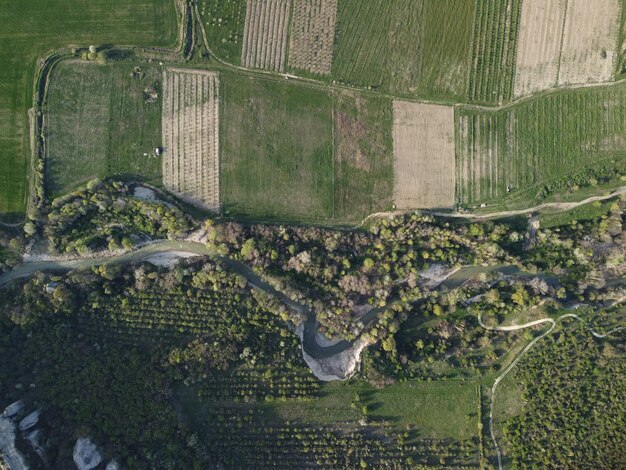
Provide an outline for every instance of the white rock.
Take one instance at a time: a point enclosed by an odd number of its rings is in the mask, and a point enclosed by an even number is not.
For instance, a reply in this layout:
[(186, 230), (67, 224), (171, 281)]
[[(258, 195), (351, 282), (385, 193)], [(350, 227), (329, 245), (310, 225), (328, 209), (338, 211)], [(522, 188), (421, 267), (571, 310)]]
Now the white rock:
[(102, 460), (102, 456), (98, 451), (95, 444), (88, 438), (81, 438), (76, 441), (73, 452), (73, 460), (79, 470), (91, 470), (98, 466)]

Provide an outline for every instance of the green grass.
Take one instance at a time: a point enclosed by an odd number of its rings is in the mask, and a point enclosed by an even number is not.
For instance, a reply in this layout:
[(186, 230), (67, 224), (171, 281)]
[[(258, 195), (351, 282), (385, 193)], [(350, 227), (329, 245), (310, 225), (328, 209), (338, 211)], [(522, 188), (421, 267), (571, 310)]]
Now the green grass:
[(399, 95), (450, 100), (466, 100), (472, 36), (474, 1), (452, 0), (444, 2), (437, 0), (340, 0), (338, 4), (337, 28), (332, 75), (337, 80), (354, 85), (371, 87)]
[(608, 213), (614, 202), (612, 199), (604, 202), (597, 201), (593, 203), (587, 204), (571, 210), (559, 213), (551, 214), (545, 213), (540, 215), (541, 228), (548, 228), (571, 224), (575, 222), (596, 219)]
[(60, 63), (51, 75), (47, 107), (45, 132), (47, 140), (46, 190), (52, 197), (62, 194), (95, 177), (103, 178), (108, 176), (129, 177), (157, 184), (161, 181), (161, 159), (143, 156), (144, 152), (150, 154), (153, 148), (161, 143), (161, 101), (146, 103), (143, 90), (150, 85), (161, 92), (161, 68), (142, 66), (143, 78), (132, 78), (134, 64), (116, 64), (98, 65), (81, 61), (71, 60)]
[(201, 20), (204, 27), (209, 45), (212, 50), (219, 58), (235, 65), (239, 65), (241, 60), (241, 53), (246, 12), (246, 0), (201, 0), (198, 4), (198, 8)]
[(48, 51), (72, 44), (84, 45), (109, 43), (166, 46), (173, 45), (176, 39), (177, 21), (173, 0), (59, 0), (52, 2), (45, 0), (32, 0), (17, 3), (6, 0), (0, 0), (0, 43), (0, 165), (0, 219), (6, 220), (8, 215), (18, 216), (25, 212), (28, 186), (27, 177), (29, 154), (29, 128), (27, 111), (32, 105), (32, 85), (37, 59)]
[(221, 158), (220, 182), (223, 207), (226, 215), (279, 220), (333, 220), (332, 98), (328, 93), (284, 81), (260, 79), (224, 72), (221, 79), (222, 106), (221, 111)]
[(474, 14), (474, 28), (472, 54), (472, 65), (468, 91), (469, 100), (484, 102), (497, 102), (511, 99), (514, 76), (516, 46), (521, 8), (521, 0), (482, 0), (477, 2)]
[(334, 110), (335, 176), (335, 216), (342, 220), (354, 220), (361, 219), (371, 213), (390, 209), (392, 204), (393, 173), (392, 104), (390, 99), (373, 96), (366, 97), (352, 92), (337, 92), (335, 96)]
[[(547, 195), (573, 193), (582, 188), (618, 178), (624, 169), (626, 161), (626, 141), (624, 137), (626, 130), (626, 84), (548, 93), (496, 111), (487, 111), (464, 108), (457, 109), (457, 196), (460, 204), (492, 203), (500, 205), (507, 201), (520, 201), (527, 205), (540, 201)], [(507, 185), (511, 191), (507, 194)]]
[(351, 381), (346, 383), (333, 382), (324, 384), (320, 390), (321, 397), (314, 400), (302, 402), (277, 402), (270, 405), (281, 418), (287, 420), (301, 420), (307, 422), (328, 423), (358, 419), (363, 416), (360, 408), (354, 409), (350, 406), (356, 392), (360, 395), (360, 404), (366, 404), (369, 410), (367, 415), (372, 419), (383, 419), (399, 426), (411, 425), (418, 428), (420, 437), (468, 439), (478, 435), (478, 406), (477, 383), (473, 381), (457, 382), (409, 382), (392, 385), (377, 389), (362, 381)]

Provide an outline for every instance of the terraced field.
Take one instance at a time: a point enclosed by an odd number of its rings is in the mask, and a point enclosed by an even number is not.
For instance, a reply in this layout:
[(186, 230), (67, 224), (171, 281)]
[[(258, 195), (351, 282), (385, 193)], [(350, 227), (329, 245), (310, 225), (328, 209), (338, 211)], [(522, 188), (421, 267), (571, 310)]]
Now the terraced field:
[(248, 0), (247, 4), (241, 60), (241, 65), (251, 68), (258, 68), (283, 72), (285, 67), (291, 0)]
[(185, 199), (213, 210), (219, 210), (220, 195), (219, 182), (219, 81), (217, 73), (187, 69), (167, 69), (163, 75), (163, 99), (162, 128), (164, 149), (162, 162), (163, 183), (165, 187)]
[(289, 58), (289, 67), (305, 70), (314, 73), (325, 75), (330, 74), (331, 68), (337, 11), (337, 0), (295, 0), (290, 37)]
[(474, 36), (472, 52), (472, 65), (468, 88), (468, 98), (473, 101), (488, 102), (500, 102), (511, 99), (513, 84), (519, 22), (522, 4), (522, 0), (483, 0), (476, 3), (476, 9), (474, 13)]
[[(516, 197), (520, 193), (532, 196), (548, 183), (572, 178), (571, 187), (576, 183), (572, 177), (588, 169), (598, 170), (603, 167), (614, 166), (626, 158), (626, 87), (622, 84), (604, 88), (592, 88), (557, 92), (496, 111), (481, 111), (459, 108), (456, 113), (457, 129), (457, 194), (459, 203), (464, 204), (496, 200), (507, 196)], [(590, 175), (582, 184), (592, 180)]]

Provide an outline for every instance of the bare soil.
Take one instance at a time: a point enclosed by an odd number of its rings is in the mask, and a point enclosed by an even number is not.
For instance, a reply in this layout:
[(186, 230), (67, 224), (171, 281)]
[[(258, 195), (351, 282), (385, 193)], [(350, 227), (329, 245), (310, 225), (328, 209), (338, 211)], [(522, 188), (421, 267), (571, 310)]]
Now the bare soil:
[(454, 107), (436, 105), (394, 101), (393, 107), (394, 117), (393, 133), (394, 151), (394, 201), (398, 209), (437, 208), (448, 208), (453, 206), (455, 201), (455, 156), (454, 133)]
[(602, 82), (609, 81), (613, 78), (618, 54), (616, 49), (620, 18), (620, 0), (568, 0), (566, 17), (563, 34), (558, 84), (563, 85)]
[(514, 87), (514, 96), (518, 97), (556, 86), (559, 64), (561, 39), (567, 4), (567, 0), (524, 0), (522, 6), (516, 63), (516, 71)]

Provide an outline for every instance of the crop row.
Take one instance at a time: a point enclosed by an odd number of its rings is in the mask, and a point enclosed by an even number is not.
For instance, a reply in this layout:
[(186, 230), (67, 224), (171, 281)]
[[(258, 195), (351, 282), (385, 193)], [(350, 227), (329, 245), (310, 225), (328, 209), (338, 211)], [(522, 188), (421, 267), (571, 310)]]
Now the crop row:
[(458, 110), (457, 115), (457, 197), (461, 204), (493, 199), (504, 196), (509, 192), (527, 190), (533, 186), (569, 177), (588, 168), (601, 165), (625, 154), (623, 136), (626, 131), (626, 87), (620, 85), (609, 88), (568, 91), (555, 93), (498, 111)]
[(483, 0), (476, 3), (474, 22), (474, 32), (472, 54), (472, 65), (468, 88), (468, 96), (470, 100), (482, 102), (500, 102), (511, 99), (512, 93), (514, 76), (517, 40), (521, 10), (521, 0)]
[(237, 466), (245, 463), (256, 468), (276, 467), (285, 468), (296, 466), (310, 468), (405, 468), (417, 465), (446, 465), (461, 468), (467, 465), (476, 465), (476, 445), (469, 441), (443, 441), (431, 439), (417, 439), (408, 432), (401, 433), (385, 425), (371, 425), (344, 422), (340, 425), (329, 425), (267, 421), (251, 410), (247, 415), (242, 416), (232, 409), (217, 409), (217, 416), (212, 418), (209, 439), (212, 452), (230, 465)]

